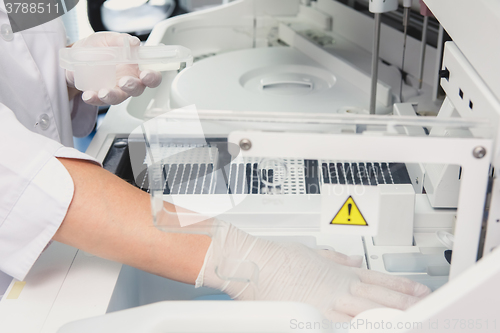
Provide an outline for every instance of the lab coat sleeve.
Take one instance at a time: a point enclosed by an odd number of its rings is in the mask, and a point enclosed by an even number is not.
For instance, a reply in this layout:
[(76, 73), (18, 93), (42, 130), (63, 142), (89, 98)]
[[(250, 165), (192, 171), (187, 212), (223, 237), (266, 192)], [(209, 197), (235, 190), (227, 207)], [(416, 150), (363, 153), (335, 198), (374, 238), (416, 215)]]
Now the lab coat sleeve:
[(74, 187), (72, 179), (68, 172), (56, 157), (62, 157), (82, 159), (99, 164), (92, 158), (71, 148), (65, 147), (57, 142), (30, 131), (18, 122), (13, 112), (0, 102), (0, 257), (0, 270), (22, 281), (32, 266), (54, 235), (65, 217), (73, 196)]
[(72, 111), (71, 115), (73, 135), (76, 137), (86, 137), (91, 133), (94, 128), (97, 118), (98, 111), (98, 107), (87, 104), (82, 100), (82, 93), (76, 95), (71, 102), (71, 107)]

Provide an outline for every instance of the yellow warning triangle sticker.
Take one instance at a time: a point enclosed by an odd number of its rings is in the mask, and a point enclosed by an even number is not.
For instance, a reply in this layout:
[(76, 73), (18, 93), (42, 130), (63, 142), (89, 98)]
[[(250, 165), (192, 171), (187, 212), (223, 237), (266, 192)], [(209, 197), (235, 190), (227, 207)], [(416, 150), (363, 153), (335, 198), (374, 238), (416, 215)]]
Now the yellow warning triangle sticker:
[(332, 220), (329, 224), (350, 225), (357, 225), (368, 226), (367, 222), (358, 208), (351, 195), (348, 198)]

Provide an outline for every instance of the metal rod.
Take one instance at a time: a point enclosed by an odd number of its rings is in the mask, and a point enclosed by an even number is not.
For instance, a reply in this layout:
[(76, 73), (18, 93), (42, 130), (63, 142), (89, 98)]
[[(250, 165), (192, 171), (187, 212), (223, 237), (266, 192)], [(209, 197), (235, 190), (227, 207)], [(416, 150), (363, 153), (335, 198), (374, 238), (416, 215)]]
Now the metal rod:
[(423, 80), (423, 76), (425, 60), (425, 55), (427, 38), (428, 24), (429, 18), (428, 16), (424, 16), (422, 32), (421, 43), (420, 57), (419, 68), (419, 90), (423, 89), (422, 88)]
[(252, 40), (253, 38), (252, 48), (256, 48), (257, 44), (256, 40), (257, 36), (257, 7), (256, 2), (255, 0), (252, 2), (253, 8), (253, 24), (252, 35), (253, 33)]
[(436, 65), (435, 69), (432, 95), (432, 99), (434, 102), (437, 101), (438, 97), (438, 93), (440, 84), (439, 72), (441, 68), (442, 58), (443, 47), (444, 29), (442, 25), (439, 26), (439, 31), (437, 45), (437, 50)]
[(371, 84), (370, 107), (370, 114), (375, 114), (376, 107), (378, 75), (378, 68), (380, 39), (381, 13), (374, 13), (375, 24), (374, 35), (372, 59), (372, 69)]
[(401, 78), (399, 95), (400, 99), (400, 102), (403, 102), (403, 98), (402, 93), (403, 95), (404, 75), (405, 56), (406, 50), (407, 33), (409, 18), (409, 14), (410, 8), (408, 7), (404, 7), (403, 20), (403, 27), (404, 31), (403, 42), (402, 63), (401, 64)]

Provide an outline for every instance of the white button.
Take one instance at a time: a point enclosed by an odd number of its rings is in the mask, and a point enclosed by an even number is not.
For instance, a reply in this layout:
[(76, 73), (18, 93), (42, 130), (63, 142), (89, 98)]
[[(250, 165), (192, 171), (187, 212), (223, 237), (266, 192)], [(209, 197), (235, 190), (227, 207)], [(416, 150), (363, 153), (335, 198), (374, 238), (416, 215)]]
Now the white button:
[(0, 36), (6, 41), (11, 41), (14, 39), (14, 35), (10, 25), (6, 24), (4, 24), (0, 26)]
[(46, 114), (42, 114), (39, 119), (37, 123), (34, 125), (39, 125), (42, 130), (45, 130), (49, 128), (50, 124), (50, 119), (48, 115)]

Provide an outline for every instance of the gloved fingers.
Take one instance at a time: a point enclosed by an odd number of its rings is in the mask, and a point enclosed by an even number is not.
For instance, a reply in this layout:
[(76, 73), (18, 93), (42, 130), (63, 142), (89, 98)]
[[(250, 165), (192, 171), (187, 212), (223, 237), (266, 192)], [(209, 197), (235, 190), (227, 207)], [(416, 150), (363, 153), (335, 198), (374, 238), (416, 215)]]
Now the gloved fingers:
[(129, 95), (135, 97), (141, 95), (144, 91), (146, 87), (139, 79), (131, 76), (127, 76), (120, 78), (118, 82), (118, 87), (123, 91)]
[(361, 281), (368, 284), (376, 285), (380, 286), (402, 293), (409, 295), (418, 297), (422, 297), (426, 296), (431, 293), (431, 290), (426, 286), (417, 282), (402, 277), (390, 275), (375, 271), (371, 270), (360, 269), (356, 271)]
[(84, 91), (82, 95), (82, 100), (86, 103), (90, 105), (99, 106), (107, 105), (107, 104), (101, 101), (98, 96), (97, 92), (93, 91)]
[(366, 283), (361, 282), (351, 285), (351, 291), (352, 295), (362, 298), (364, 298), (380, 304), (387, 307), (403, 310), (405, 310), (416, 303), (421, 299), (415, 296), (412, 296), (379, 286), (379, 285), (366, 284)]
[(145, 71), (141, 71), (139, 78), (144, 85), (150, 88), (155, 88), (159, 86), (162, 80), (162, 76), (160, 72), (149, 70), (143, 70)]
[[(110, 89), (102, 89), (98, 92), (92, 91), (86, 91), (82, 94), (82, 98), (85, 103), (96, 106), (111, 105), (115, 105), (119, 104), (131, 96), (121, 89), (117, 87)], [(138, 90), (139, 94), (145, 89), (142, 89), (142, 91)]]
[(124, 91), (117, 87), (110, 89), (102, 89), (98, 92), (98, 96), (100, 100), (106, 104), (111, 105), (115, 105), (120, 103), (127, 99), (127, 98), (131, 96)]
[(346, 295), (336, 299), (335, 304), (335, 310), (341, 313), (343, 313), (353, 317), (364, 311), (377, 308), (385, 308), (386, 306), (380, 304), (374, 301), (367, 299), (363, 297), (358, 297), (351, 295)]
[(337, 311), (330, 309), (323, 313), (324, 316), (330, 321), (334, 323), (348, 323), (354, 318), (344, 313), (341, 313)]
[(324, 249), (320, 250), (317, 250), (317, 253), (326, 259), (331, 260), (336, 263), (342, 265), (353, 267), (361, 267), (361, 266), (363, 262), (363, 257), (357, 255), (349, 256), (342, 253), (330, 250)]

